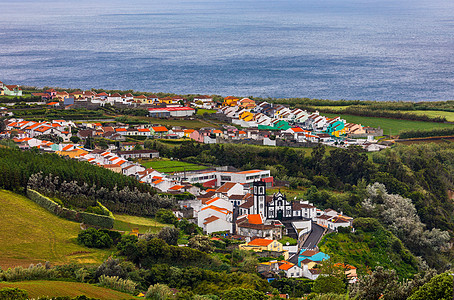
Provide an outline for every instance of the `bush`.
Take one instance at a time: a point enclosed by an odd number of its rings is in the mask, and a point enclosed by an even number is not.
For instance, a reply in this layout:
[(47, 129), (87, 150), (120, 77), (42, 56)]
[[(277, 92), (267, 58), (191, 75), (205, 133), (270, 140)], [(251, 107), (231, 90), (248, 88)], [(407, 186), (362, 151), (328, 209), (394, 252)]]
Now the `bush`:
[(355, 218), (353, 222), (353, 227), (356, 229), (360, 229), (365, 232), (372, 232), (376, 231), (381, 228), (382, 228), (382, 226), (377, 219), (371, 218)]
[(90, 248), (109, 248), (111, 247), (113, 242), (109, 235), (107, 233), (97, 230), (93, 228), (87, 228), (89, 229), (83, 231), (78, 234), (77, 241), (81, 244), (86, 246)]
[(166, 300), (173, 299), (174, 297), (173, 293), (170, 288), (166, 285), (157, 283), (158, 284), (152, 285), (150, 286), (145, 295), (145, 298), (155, 300)]
[(133, 294), (136, 290), (137, 283), (127, 279), (121, 279), (120, 277), (116, 276), (107, 276), (103, 275), (99, 277), (99, 285), (105, 287), (124, 292)]
[(221, 298), (221, 299), (230, 300), (265, 300), (270, 298), (263, 293), (255, 290), (249, 289), (238, 288), (234, 288), (229, 290), (225, 292)]
[(0, 300), (26, 300), (28, 299), (28, 295), (26, 291), (21, 289), (15, 288), (2, 288), (4, 289), (0, 289)]
[(0, 281), (14, 281), (37, 280), (44, 280), (53, 279), (56, 277), (56, 273), (53, 269), (48, 269), (40, 264), (35, 265), (37, 266), (31, 265), (30, 264), (29, 268), (24, 268), (19, 266), (12, 269), (9, 269), (0, 273)]
[(175, 216), (171, 210), (167, 209), (159, 209), (156, 213), (156, 218), (159, 222), (167, 224), (176, 224), (178, 221), (177, 217)]

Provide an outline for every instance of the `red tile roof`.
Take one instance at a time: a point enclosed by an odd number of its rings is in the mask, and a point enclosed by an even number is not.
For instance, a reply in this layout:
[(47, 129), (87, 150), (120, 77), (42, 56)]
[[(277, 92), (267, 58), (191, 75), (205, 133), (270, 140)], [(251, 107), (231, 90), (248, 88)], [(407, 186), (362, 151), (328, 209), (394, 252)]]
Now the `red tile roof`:
[(267, 246), (273, 242), (273, 240), (268, 239), (264, 239), (258, 238), (249, 242), (248, 245), (255, 246)]

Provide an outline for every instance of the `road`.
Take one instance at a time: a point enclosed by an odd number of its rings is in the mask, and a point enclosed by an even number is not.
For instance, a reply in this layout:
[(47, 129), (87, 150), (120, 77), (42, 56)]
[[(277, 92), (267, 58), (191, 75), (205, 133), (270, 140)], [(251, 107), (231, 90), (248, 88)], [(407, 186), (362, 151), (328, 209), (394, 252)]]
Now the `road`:
[(302, 247), (302, 248), (307, 249), (314, 249), (321, 238), (325, 229), (321, 226), (316, 224), (317, 223), (312, 222), (312, 229), (308, 237), (304, 243)]

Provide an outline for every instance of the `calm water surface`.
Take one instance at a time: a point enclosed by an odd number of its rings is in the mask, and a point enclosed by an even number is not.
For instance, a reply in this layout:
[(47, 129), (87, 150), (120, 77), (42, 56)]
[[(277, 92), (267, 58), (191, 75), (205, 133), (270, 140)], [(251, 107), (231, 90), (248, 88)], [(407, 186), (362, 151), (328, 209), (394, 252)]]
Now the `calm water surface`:
[(302, 97), (337, 99), (351, 99), (425, 101), (454, 99), (454, 0), (400, 0), (386, 1), (360, 0), (228, 1), (124, 0), (10, 1), (0, 0), (0, 81), (25, 85), (83, 88), (130, 89), (155, 92), (198, 93), (247, 96)]

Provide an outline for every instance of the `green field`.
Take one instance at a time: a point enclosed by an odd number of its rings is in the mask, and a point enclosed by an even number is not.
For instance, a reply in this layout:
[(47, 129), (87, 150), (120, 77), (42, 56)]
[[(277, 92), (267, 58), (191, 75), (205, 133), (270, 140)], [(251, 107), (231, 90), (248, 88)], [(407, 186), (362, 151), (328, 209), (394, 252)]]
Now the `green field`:
[(27, 266), (32, 263), (44, 262), (48, 261), (54, 264), (60, 264), (74, 262), (88, 264), (97, 264), (102, 262), (109, 256), (110, 252), (106, 250), (91, 249), (77, 244), (76, 240), (77, 236), (80, 231), (80, 224), (65, 220), (52, 214), (25, 197), (13, 193), (8, 191), (0, 190), (0, 265), (3, 268), (18, 266)]
[(438, 128), (445, 128), (453, 126), (452, 124), (429, 122), (403, 120), (383, 118), (371, 117), (358, 116), (339, 114), (334, 114), (322, 113), (321, 115), (328, 117), (332, 117), (339, 116), (345, 120), (350, 123), (356, 123), (360, 124), (364, 126), (376, 127), (380, 127), (384, 130), (384, 134), (388, 135), (390, 134), (395, 135), (402, 131), (413, 130), (428, 130)]
[(192, 120), (177, 119), (173, 120), (157, 118), (145, 117), (131, 117), (132, 120), (137, 120), (146, 121), (150, 123), (151, 124), (159, 124), (165, 126), (169, 129), (170, 129), (174, 126), (178, 126), (183, 127), (190, 129), (199, 129), (205, 127), (211, 127), (216, 126), (217, 128), (217, 125), (212, 123), (208, 121), (195, 118)]
[(414, 111), (409, 111), (409, 113), (420, 115), (426, 115), (430, 117), (445, 117), (448, 122), (454, 122), (454, 112), (438, 111), (428, 111), (420, 110), (416, 110)]
[(197, 115), (203, 115), (204, 113), (213, 114), (211, 113), (216, 113), (217, 110), (207, 109), (198, 109), (197, 111)]
[(195, 164), (178, 161), (166, 160), (150, 160), (148, 161), (141, 161), (140, 163), (147, 168), (152, 168), (160, 172), (171, 173), (175, 172), (190, 171), (198, 170), (207, 169), (208, 167), (201, 165), (197, 165)]
[(90, 284), (75, 282), (53, 281), (36, 280), (38, 281), (8, 282), (0, 282), (0, 288), (17, 288), (26, 290), (30, 298), (35, 298), (49, 296), (47, 297), (64, 296), (75, 297), (81, 295), (85, 295), (92, 298), (107, 300), (136, 299), (144, 299), (120, 292)]
[(171, 225), (162, 224), (155, 220), (151, 218), (139, 217), (135, 216), (123, 215), (119, 215), (115, 215), (114, 229), (116, 230), (128, 232), (132, 231), (133, 228), (138, 228), (140, 233), (145, 233), (149, 232), (151, 233), (155, 233), (159, 232), (162, 228), (166, 226), (170, 226)]

